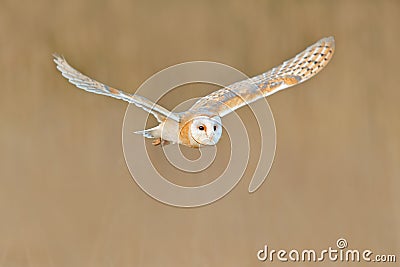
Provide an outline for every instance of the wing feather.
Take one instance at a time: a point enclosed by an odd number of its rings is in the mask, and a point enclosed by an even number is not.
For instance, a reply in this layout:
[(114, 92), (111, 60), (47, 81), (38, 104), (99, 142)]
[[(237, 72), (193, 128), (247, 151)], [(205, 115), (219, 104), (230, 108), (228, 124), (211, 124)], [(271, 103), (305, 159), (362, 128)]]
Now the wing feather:
[(130, 94), (120, 90), (113, 88), (95, 80), (81, 73), (68, 64), (68, 62), (62, 57), (54, 53), (54, 61), (56, 64), (58, 69), (61, 73), (69, 82), (73, 84), (79, 88), (89, 92), (109, 96), (114, 98), (119, 99), (132, 103), (150, 113), (154, 115), (159, 122), (163, 121), (167, 117), (179, 122), (179, 116), (176, 114), (169, 111), (161, 106), (156, 104), (144, 97), (134, 94)]
[(335, 50), (335, 42), (333, 37), (328, 37), (320, 40), (307, 48), (293, 58), (272, 69), (269, 71), (249, 79), (237, 82), (214, 92), (198, 100), (190, 109), (195, 112), (207, 111), (217, 114), (222, 117), (241, 107), (264, 97), (268, 96), (281, 90), (303, 82), (311, 78), (317, 74), (330, 62)]

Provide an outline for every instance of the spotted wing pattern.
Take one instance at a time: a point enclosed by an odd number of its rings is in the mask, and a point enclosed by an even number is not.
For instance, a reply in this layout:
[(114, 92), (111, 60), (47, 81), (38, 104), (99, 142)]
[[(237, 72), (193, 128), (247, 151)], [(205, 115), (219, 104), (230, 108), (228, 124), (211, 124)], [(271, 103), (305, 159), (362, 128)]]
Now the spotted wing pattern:
[(179, 122), (179, 117), (175, 114), (160, 106), (156, 104), (144, 97), (134, 94), (130, 94), (120, 90), (116, 89), (94, 80), (87, 76), (81, 73), (69, 65), (67, 61), (62, 57), (55, 54), (54, 57), (54, 61), (57, 66), (57, 68), (68, 81), (73, 84), (79, 88), (92, 93), (100, 94), (112, 97), (117, 99), (121, 99), (130, 103), (132, 103), (150, 113), (154, 115), (159, 122), (163, 121), (167, 117)]
[(334, 54), (335, 46), (335, 42), (333, 37), (328, 37), (320, 40), (303, 51), (291, 59), (286, 61), (280, 65), (267, 72), (246, 80), (240, 81), (214, 92), (198, 100), (190, 109), (192, 112), (209, 112), (217, 114), (221, 117), (241, 107), (264, 97), (268, 96), (281, 90), (303, 82), (314, 76), (322, 70), (329, 62)]

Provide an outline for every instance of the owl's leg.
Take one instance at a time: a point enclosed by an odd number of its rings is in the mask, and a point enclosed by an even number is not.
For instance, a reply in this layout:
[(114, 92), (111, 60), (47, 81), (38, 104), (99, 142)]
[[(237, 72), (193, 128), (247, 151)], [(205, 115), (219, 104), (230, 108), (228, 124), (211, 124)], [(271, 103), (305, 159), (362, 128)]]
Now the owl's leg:
[(152, 143), (155, 147), (156, 146), (160, 145), (162, 143), (162, 139), (160, 138), (155, 139)]
[(165, 146), (170, 144), (170, 141), (164, 140), (162, 140), (162, 146)]
[(170, 144), (170, 142), (166, 140), (160, 139), (162, 138), (158, 138), (156, 139), (151, 143), (155, 146), (161, 145), (164, 146)]

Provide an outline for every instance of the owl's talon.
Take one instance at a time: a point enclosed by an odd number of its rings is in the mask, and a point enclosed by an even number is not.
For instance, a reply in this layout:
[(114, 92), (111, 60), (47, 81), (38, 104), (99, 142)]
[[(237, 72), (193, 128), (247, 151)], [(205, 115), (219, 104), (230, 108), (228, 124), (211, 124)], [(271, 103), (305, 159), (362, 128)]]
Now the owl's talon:
[(170, 141), (164, 140), (162, 140), (162, 144), (160, 145), (165, 146), (170, 144)]
[(161, 145), (164, 146), (170, 144), (170, 142), (166, 140), (160, 139), (162, 138), (158, 138), (156, 139), (151, 143), (155, 146)]
[(162, 139), (160, 138), (155, 139), (152, 143), (152, 145), (157, 146), (161, 144), (162, 143)]

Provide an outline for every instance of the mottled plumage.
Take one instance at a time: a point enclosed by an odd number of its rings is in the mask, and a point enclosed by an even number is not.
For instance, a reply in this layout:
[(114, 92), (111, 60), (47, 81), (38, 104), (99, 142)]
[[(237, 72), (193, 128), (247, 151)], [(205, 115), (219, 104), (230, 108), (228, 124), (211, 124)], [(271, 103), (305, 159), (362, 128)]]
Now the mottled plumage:
[(269, 71), (249, 79), (237, 82), (224, 88), (218, 90), (199, 100), (190, 110), (195, 111), (199, 111), (205, 109), (212, 112), (218, 113), (221, 117), (245, 105), (272, 94), (278, 91), (303, 82), (314, 76), (326, 66), (332, 57), (335, 49), (335, 43), (333, 37), (324, 38), (319, 41), (298, 54), (293, 58), (274, 68)]
[(172, 142), (194, 147), (198, 147), (202, 145), (215, 145), (219, 140), (222, 134), (222, 117), (243, 106), (284, 89), (303, 82), (316, 75), (328, 64), (334, 53), (335, 45), (333, 37), (322, 39), (294, 57), (269, 71), (249, 79), (237, 82), (214, 92), (200, 99), (186, 112), (178, 113), (171, 112), (143, 97), (135, 94), (130, 94), (103, 84), (84, 75), (73, 68), (60, 56), (54, 55), (58, 70), (73, 84), (80, 88), (90, 92), (106, 95), (132, 103), (155, 116), (160, 124), (154, 128), (136, 132), (148, 138), (157, 139), (152, 143), (156, 145)]

